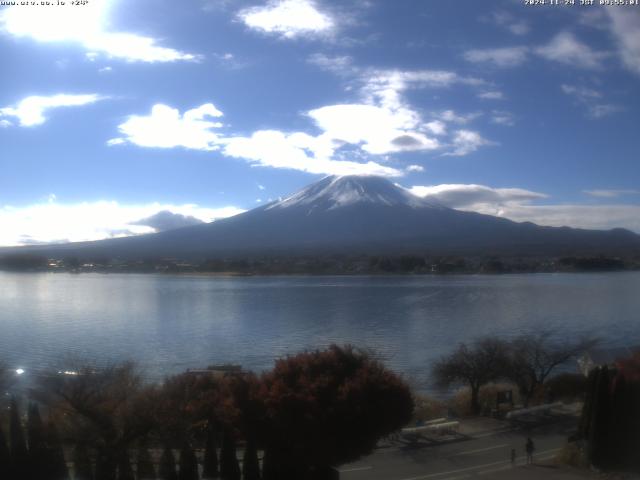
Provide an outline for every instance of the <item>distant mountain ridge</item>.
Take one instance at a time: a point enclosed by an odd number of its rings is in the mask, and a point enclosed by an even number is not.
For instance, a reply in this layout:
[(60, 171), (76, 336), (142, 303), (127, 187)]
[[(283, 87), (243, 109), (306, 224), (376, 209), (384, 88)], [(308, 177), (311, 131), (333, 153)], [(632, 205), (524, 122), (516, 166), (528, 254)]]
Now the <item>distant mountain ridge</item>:
[(363, 254), (430, 254), (511, 255), (640, 254), (640, 236), (623, 229), (603, 231), (575, 229), (566, 227), (542, 227), (529, 222), (519, 223), (502, 218), (455, 210), (421, 198), (384, 178), (369, 176), (344, 176), (325, 178), (283, 199), (223, 220), (140, 236), (89, 242), (33, 247), (20, 247), (20, 251), (43, 254), (53, 257), (67, 256), (136, 259), (154, 257), (167, 257), (183, 259), (202, 259), (220, 257), (244, 257), (274, 255)]

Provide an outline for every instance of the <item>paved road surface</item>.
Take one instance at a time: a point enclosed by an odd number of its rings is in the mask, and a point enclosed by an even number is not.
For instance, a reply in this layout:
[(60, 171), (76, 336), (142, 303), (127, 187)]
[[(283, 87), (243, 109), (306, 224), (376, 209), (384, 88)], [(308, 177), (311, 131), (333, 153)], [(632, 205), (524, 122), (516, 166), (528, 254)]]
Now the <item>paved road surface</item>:
[[(422, 441), (415, 444), (396, 442), (353, 464), (345, 465), (340, 468), (340, 480), (456, 480), (468, 478), (505, 479), (538, 478), (552, 480), (558, 472), (551, 468), (550, 462), (566, 443), (567, 436), (575, 431), (575, 421), (564, 422), (530, 429), (529, 434), (537, 445), (533, 462), (540, 462), (539, 466), (525, 466), (525, 453), (524, 449), (527, 433), (515, 430), (481, 433), (455, 441), (436, 444)], [(512, 448), (516, 449), (517, 455), (516, 466), (511, 466), (510, 453)], [(571, 478), (564, 476), (557, 478)]]

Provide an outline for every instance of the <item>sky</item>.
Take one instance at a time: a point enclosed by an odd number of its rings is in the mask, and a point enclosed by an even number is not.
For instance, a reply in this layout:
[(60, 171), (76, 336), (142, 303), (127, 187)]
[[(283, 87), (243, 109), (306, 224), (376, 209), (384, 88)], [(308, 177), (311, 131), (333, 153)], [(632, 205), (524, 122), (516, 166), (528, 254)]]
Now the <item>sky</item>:
[(640, 6), (580, 6), (580, 0), (531, 5), (519, 0), (400, 1), (366, 0), (98, 0), (36, 2), (0, 6), (0, 246), (88, 240), (153, 232), (227, 217), (288, 195), (327, 175), (382, 175), (417, 194), (452, 207), (547, 225), (605, 229), (621, 226), (640, 233)]

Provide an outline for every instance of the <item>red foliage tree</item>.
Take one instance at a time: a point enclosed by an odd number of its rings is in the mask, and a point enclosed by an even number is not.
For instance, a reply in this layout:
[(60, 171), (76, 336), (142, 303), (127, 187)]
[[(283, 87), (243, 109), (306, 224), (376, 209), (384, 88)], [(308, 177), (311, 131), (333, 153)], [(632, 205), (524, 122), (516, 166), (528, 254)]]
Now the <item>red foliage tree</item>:
[(278, 360), (273, 370), (263, 376), (261, 396), (266, 406), (266, 425), (262, 440), (270, 460), (278, 472), (278, 478), (320, 478), (332, 466), (355, 460), (371, 452), (380, 438), (394, 432), (410, 421), (413, 409), (413, 400), (409, 388), (404, 381), (366, 353), (349, 346), (343, 348), (333, 345), (328, 350), (303, 353)]

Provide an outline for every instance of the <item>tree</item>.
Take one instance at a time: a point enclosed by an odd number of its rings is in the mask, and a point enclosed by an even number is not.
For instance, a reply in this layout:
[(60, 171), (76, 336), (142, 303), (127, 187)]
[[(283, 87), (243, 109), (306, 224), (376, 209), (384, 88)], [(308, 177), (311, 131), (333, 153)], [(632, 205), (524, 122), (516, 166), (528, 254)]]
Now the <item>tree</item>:
[(216, 436), (213, 425), (209, 424), (207, 428), (206, 437), (205, 450), (203, 462), (203, 479), (207, 480), (217, 478), (219, 474), (219, 469), (216, 440)]
[(80, 443), (74, 448), (73, 452), (74, 474), (74, 480), (93, 480), (93, 474), (91, 461), (88, 450), (84, 444)]
[(127, 450), (123, 449), (119, 454), (118, 465), (118, 480), (135, 480), (131, 464), (130, 457)]
[(137, 476), (138, 480), (155, 480), (156, 474), (152, 459), (146, 444), (147, 443), (141, 442), (138, 447), (137, 458), (136, 462), (137, 466)]
[(9, 447), (6, 441), (6, 437), (5, 436), (1, 424), (0, 427), (0, 478), (8, 478), (10, 473), (10, 465), (11, 457)]
[(15, 397), (12, 397), (10, 403), (10, 417), (9, 432), (11, 451), (11, 475), (15, 478), (28, 478), (30, 468), (28, 451), (25, 439), (19, 410), (18, 403)]
[(50, 465), (47, 464), (50, 457), (46, 440), (46, 435), (43, 423), (39, 411), (38, 405), (34, 403), (30, 403), (28, 407), (27, 436), (28, 440), (29, 460), (31, 478), (36, 479), (44, 479), (50, 472)]
[(432, 368), (432, 373), (438, 385), (447, 387), (455, 383), (463, 383), (469, 386), (471, 393), (470, 407), (473, 413), (479, 413), (481, 409), (479, 398), (480, 387), (490, 382), (500, 379), (504, 374), (504, 369), (508, 356), (509, 347), (505, 342), (496, 339), (486, 338), (475, 342), (470, 348), (463, 343), (451, 354), (439, 360)]
[(176, 472), (176, 468), (175, 459), (172, 450), (167, 445), (163, 451), (160, 461), (159, 475), (161, 480), (178, 480), (178, 476)]
[(535, 394), (554, 370), (594, 345), (597, 341), (593, 339), (583, 339), (573, 342), (554, 340), (552, 331), (544, 331), (536, 334), (523, 335), (514, 339), (511, 343), (509, 359), (506, 363), (507, 369), (507, 377), (517, 385), (525, 406), (528, 406)]
[(45, 432), (46, 436), (47, 452), (47, 463), (49, 470), (47, 478), (51, 480), (68, 480), (69, 476), (69, 473), (64, 454), (63, 446), (55, 424), (51, 421), (49, 421), (46, 426)]
[(225, 428), (223, 434), (222, 447), (220, 457), (220, 478), (223, 480), (240, 480), (241, 474), (236, 453), (236, 441), (230, 428)]
[(260, 480), (260, 469), (257, 448), (255, 442), (251, 440), (246, 443), (243, 460), (243, 480)]
[(379, 439), (401, 428), (410, 420), (413, 409), (413, 401), (409, 388), (404, 381), (366, 353), (350, 346), (342, 347), (334, 345), (326, 350), (303, 353), (277, 360), (274, 370), (263, 375), (261, 395), (266, 404), (267, 422), (262, 439), (273, 466), (263, 476), (271, 478), (275, 469), (279, 479), (306, 479), (313, 470), (327, 470), (332, 466), (355, 460), (371, 452)]
[(73, 435), (77, 438), (86, 439), (97, 451), (95, 476), (97, 480), (113, 480), (116, 476), (117, 467), (122, 455), (131, 444), (148, 433), (155, 424), (155, 389), (143, 384), (134, 364), (130, 363), (101, 368), (95, 368), (87, 365), (69, 369), (76, 373), (72, 375), (56, 375), (43, 379), (38, 392), (40, 399), (48, 404), (52, 410), (68, 419)]
[(188, 443), (185, 443), (182, 448), (180, 454), (180, 466), (178, 474), (178, 480), (199, 480), (197, 458), (193, 449)]

